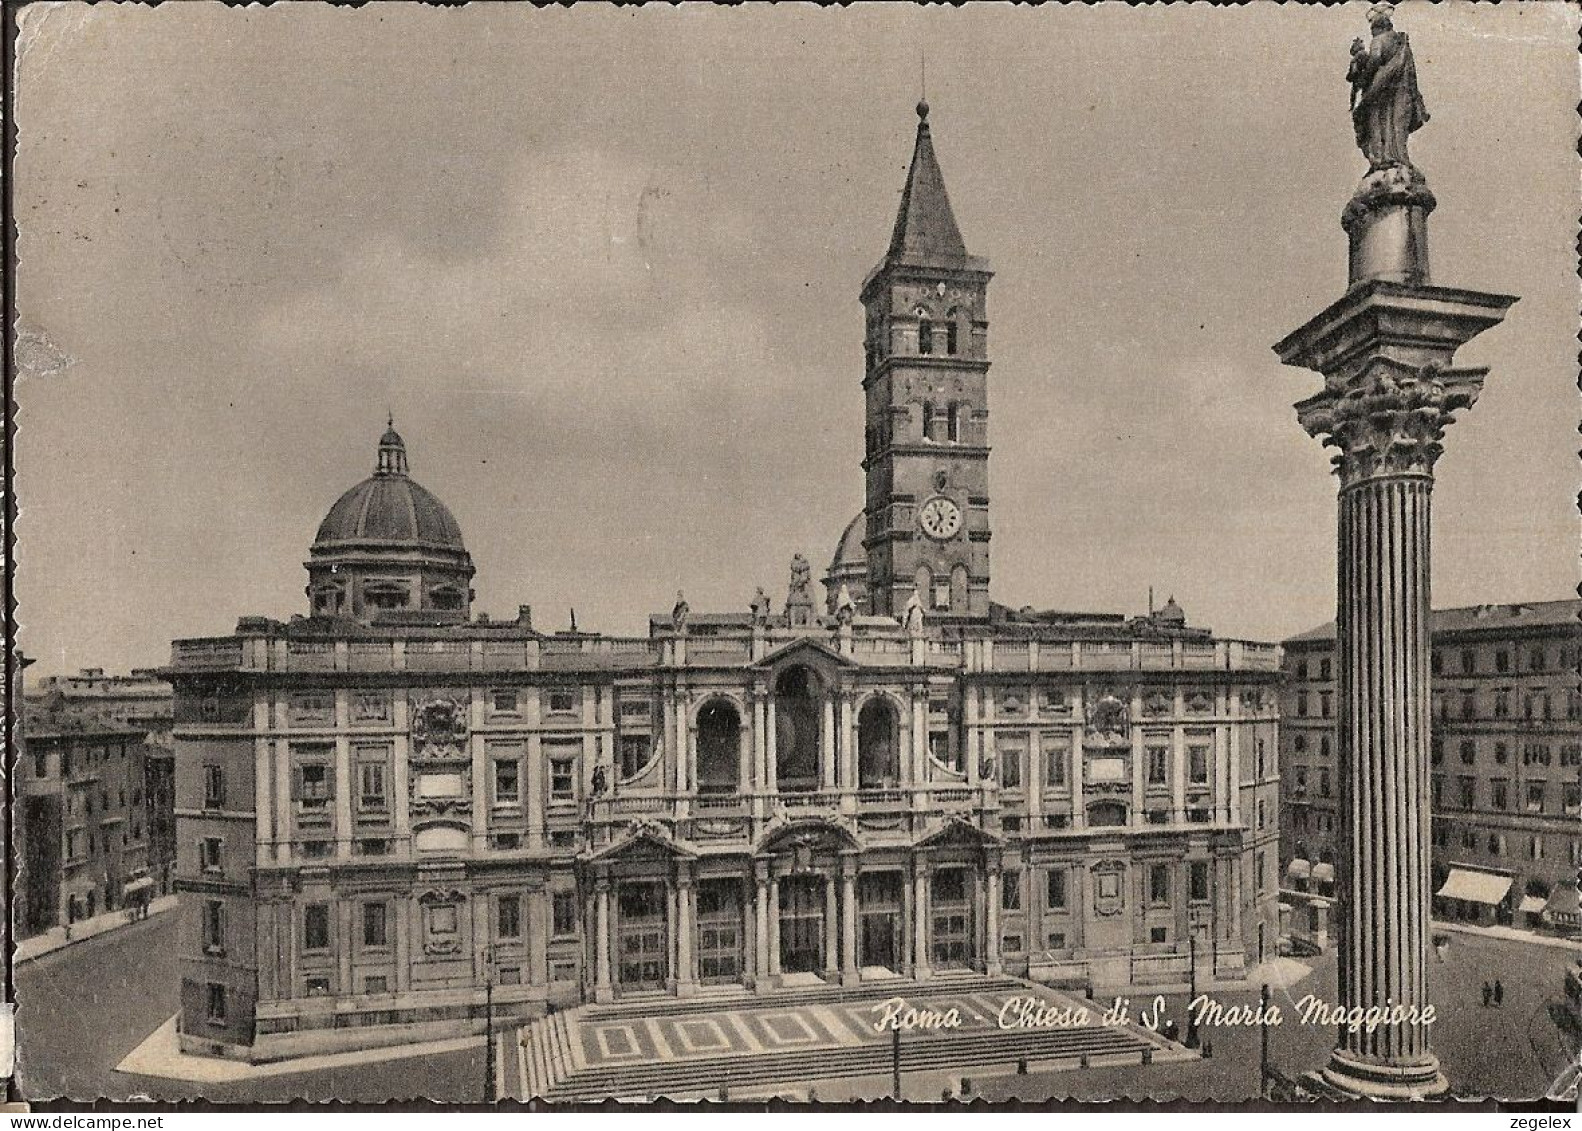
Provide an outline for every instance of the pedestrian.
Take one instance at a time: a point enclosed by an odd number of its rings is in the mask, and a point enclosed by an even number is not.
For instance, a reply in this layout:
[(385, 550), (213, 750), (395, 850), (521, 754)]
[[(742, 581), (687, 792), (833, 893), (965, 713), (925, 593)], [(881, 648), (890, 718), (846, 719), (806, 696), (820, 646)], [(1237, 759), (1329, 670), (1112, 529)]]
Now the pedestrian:
[(1486, 980), (1482, 985), (1482, 1003), (1485, 1008), (1489, 1006), (1491, 1002), (1493, 990), (1491, 984)]
[(1496, 1007), (1502, 1006), (1504, 993), (1502, 982), (1497, 978), (1494, 983), (1493, 994), (1494, 1003)]

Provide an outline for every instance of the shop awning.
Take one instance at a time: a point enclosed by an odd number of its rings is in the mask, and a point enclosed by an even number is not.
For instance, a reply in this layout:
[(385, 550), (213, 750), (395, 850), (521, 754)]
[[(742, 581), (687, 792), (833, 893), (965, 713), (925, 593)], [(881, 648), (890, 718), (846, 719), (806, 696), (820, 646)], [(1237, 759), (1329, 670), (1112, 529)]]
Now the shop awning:
[(1544, 915), (1552, 921), (1568, 924), (1577, 922), (1579, 917), (1579, 894), (1576, 885), (1565, 884), (1556, 887), (1545, 904)]
[(154, 886), (154, 882), (151, 877), (145, 876), (130, 880), (124, 887), (125, 894), (132, 895), (144, 891), (151, 890)]
[(1292, 858), (1287, 867), (1287, 875), (1294, 879), (1307, 879), (1312, 871), (1310, 862), (1302, 858)]
[(1446, 881), (1436, 894), (1440, 897), (1497, 906), (1504, 900), (1511, 886), (1512, 879), (1507, 876), (1456, 868), (1452, 868)]
[(1314, 882), (1328, 883), (1333, 884), (1335, 880), (1335, 869), (1332, 863), (1321, 862), (1314, 865), (1312, 871), (1312, 878)]
[(1519, 912), (1526, 914), (1534, 914), (1543, 912), (1547, 905), (1547, 901), (1543, 896), (1526, 895), (1521, 900), (1518, 908)]

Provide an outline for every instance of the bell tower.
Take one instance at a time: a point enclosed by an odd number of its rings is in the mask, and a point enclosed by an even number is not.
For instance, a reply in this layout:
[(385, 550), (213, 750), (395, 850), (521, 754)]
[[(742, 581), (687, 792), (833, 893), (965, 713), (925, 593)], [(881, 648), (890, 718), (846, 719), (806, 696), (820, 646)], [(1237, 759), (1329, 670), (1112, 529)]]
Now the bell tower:
[(864, 390), (865, 394), (866, 552), (872, 613), (899, 617), (914, 590), (931, 622), (987, 621), (989, 614), (988, 374), (986, 292), (991, 275), (987, 261), (968, 254), (951, 208), (930, 135), (928, 103), (920, 101), (914, 154), (886, 257), (868, 276), (860, 293), (866, 314)]

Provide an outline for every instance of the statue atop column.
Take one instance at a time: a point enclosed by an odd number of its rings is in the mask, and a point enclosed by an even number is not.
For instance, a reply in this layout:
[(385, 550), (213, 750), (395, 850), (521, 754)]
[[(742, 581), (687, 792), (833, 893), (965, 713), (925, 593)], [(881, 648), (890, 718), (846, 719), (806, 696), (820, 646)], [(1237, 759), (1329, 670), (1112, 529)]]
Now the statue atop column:
[(672, 611), (672, 622), (673, 628), (678, 634), (686, 631), (689, 614), (689, 606), (682, 591), (678, 590), (676, 602)]
[(842, 625), (848, 625), (852, 623), (856, 612), (855, 603), (846, 584), (842, 583), (838, 592), (834, 614), (838, 623)]
[(1353, 287), (1377, 280), (1413, 286), (1430, 285), (1427, 218), (1437, 204), (1422, 173), (1411, 163), (1408, 154), (1408, 136), (1428, 121), (1429, 115), (1418, 88), (1415, 65), (1407, 35), (1392, 28), (1393, 4), (1377, 3), (1367, 11), (1373, 38), (1367, 44), (1360, 38), (1353, 40), (1347, 77), (1351, 87), (1351, 113), (1356, 141), (1370, 165), (1341, 218), (1350, 242), (1349, 285)]
[(1368, 18), (1373, 37), (1367, 46), (1360, 37), (1352, 42), (1348, 79), (1351, 84), (1351, 111), (1358, 146), (1369, 160), (1370, 171), (1396, 166), (1411, 166), (1407, 150), (1409, 135), (1429, 120), (1429, 115), (1418, 88), (1416, 70), (1407, 34), (1392, 29), (1393, 4), (1380, 2), (1369, 9)]
[(903, 624), (909, 635), (920, 636), (924, 629), (924, 610), (918, 594), (915, 589), (911, 594), (905, 606), (903, 613)]

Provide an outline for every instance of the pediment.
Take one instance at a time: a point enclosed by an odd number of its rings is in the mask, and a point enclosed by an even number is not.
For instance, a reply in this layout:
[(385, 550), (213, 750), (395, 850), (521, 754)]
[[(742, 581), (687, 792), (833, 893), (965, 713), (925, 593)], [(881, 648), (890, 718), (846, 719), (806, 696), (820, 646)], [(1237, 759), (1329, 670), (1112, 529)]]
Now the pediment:
[(804, 664), (823, 674), (827, 674), (839, 668), (855, 668), (859, 666), (850, 658), (842, 655), (836, 648), (814, 637), (804, 637), (785, 644), (767, 654), (756, 666), (775, 671), (799, 664)]
[(684, 842), (677, 839), (663, 826), (651, 821), (635, 822), (612, 843), (589, 855), (587, 859), (591, 861), (609, 862), (616, 861), (668, 860), (678, 857), (694, 860), (699, 854)]
[(986, 848), (1002, 846), (1005, 842), (1003, 838), (959, 817), (950, 816), (941, 826), (917, 841), (917, 847), (973, 846)]

